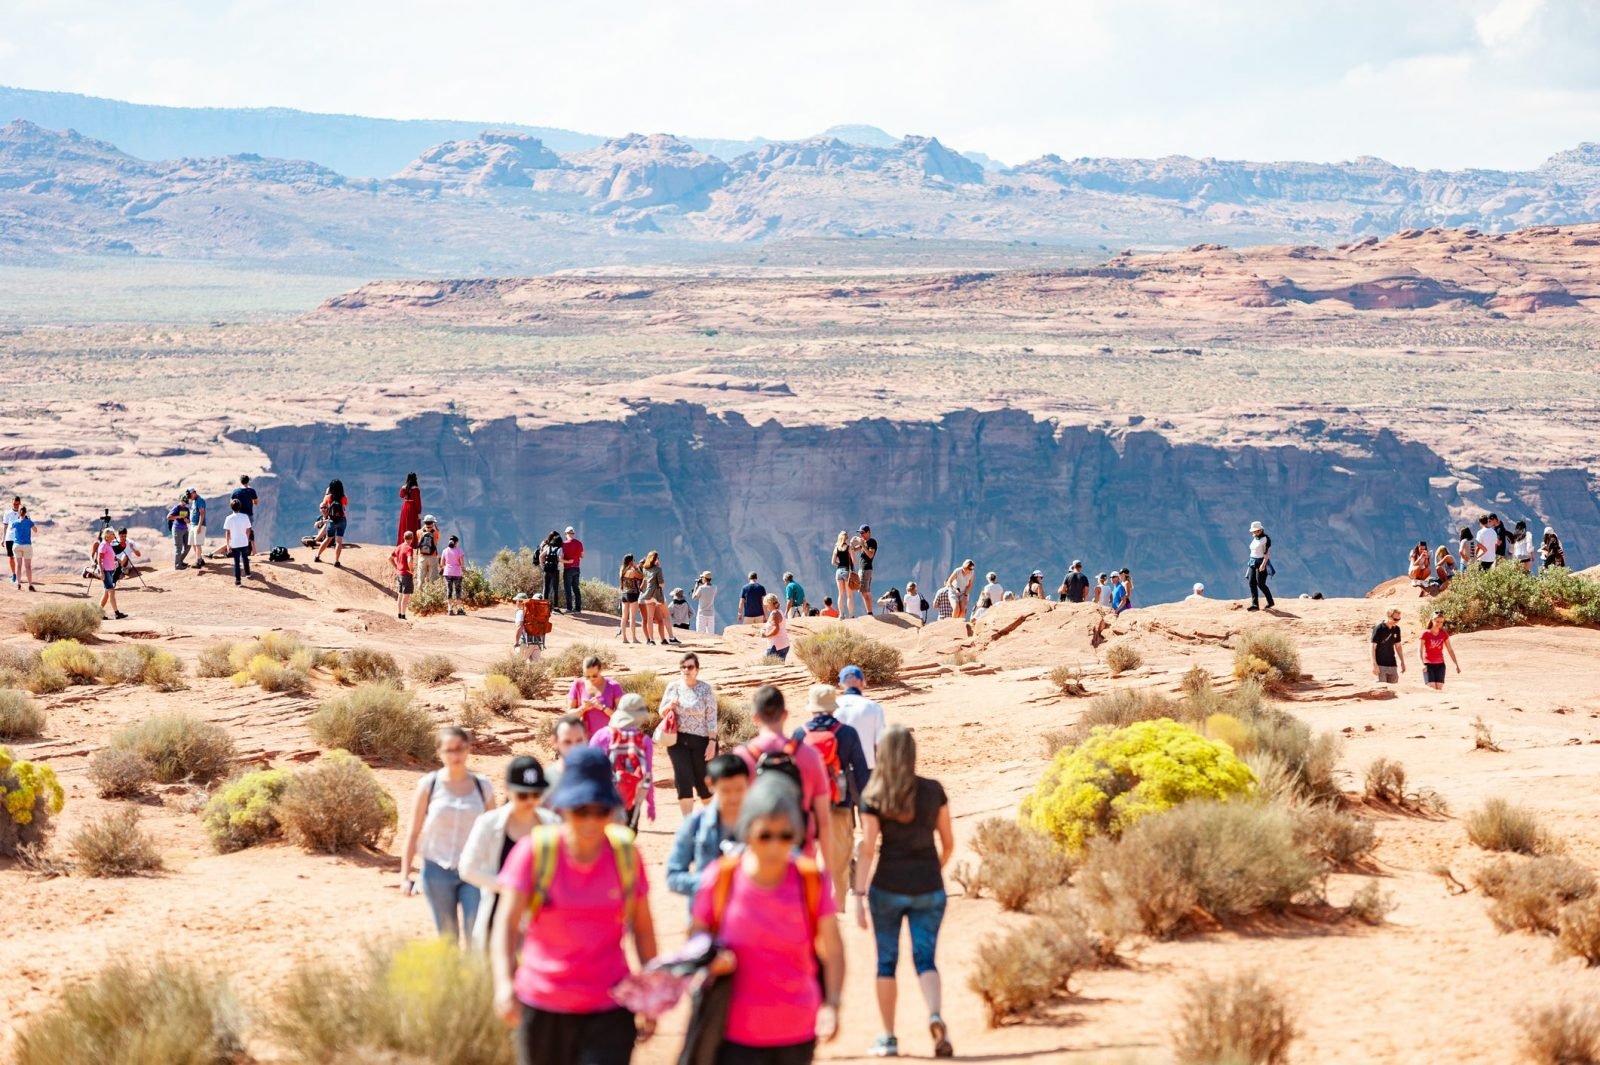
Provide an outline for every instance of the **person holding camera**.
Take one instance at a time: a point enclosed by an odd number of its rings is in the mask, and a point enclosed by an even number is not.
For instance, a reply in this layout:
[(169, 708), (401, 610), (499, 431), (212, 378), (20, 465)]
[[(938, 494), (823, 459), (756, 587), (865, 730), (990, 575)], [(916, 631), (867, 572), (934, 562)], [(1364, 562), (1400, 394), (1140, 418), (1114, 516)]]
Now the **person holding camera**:
[[(167, 527), (172, 537), (174, 556), (174, 568), (180, 570), (189, 568), (185, 558), (189, 545), (189, 532), (191, 513), (187, 491), (177, 504), (170, 509), (166, 516)], [(103, 539), (115, 536), (108, 527), (104, 531)]]
[(697, 579), (690, 595), (695, 604), (695, 629), (697, 633), (715, 635), (716, 631), (714, 601), (716, 593), (712, 572), (708, 570), (703, 572)]

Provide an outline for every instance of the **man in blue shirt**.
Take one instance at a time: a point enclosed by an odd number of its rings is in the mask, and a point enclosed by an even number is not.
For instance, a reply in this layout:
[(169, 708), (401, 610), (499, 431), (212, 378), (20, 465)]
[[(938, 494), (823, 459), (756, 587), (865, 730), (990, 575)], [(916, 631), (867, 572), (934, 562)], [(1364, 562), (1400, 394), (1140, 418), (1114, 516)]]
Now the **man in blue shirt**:
[(26, 583), (29, 591), (35, 591), (32, 576), (33, 547), (32, 534), (35, 524), (28, 514), (26, 506), (20, 506), (10, 525), (15, 563), (22, 583)]
[(737, 754), (722, 754), (707, 764), (707, 783), (713, 795), (710, 803), (695, 810), (679, 825), (666, 866), (668, 890), (694, 900), (702, 873), (709, 865), (735, 846), (738, 817), (749, 782), (749, 766)]
[(206, 512), (206, 501), (198, 495), (197, 490), (191, 487), (186, 491), (190, 509), (190, 546), (195, 555), (194, 565), (198, 568), (204, 565), (204, 551)]
[(784, 593), (786, 609), (786, 617), (792, 618), (804, 616), (805, 594), (803, 588), (796, 580), (792, 573), (784, 573)]
[(189, 525), (191, 512), (186, 492), (178, 503), (170, 509), (166, 517), (166, 522), (172, 538), (174, 553), (174, 569), (189, 569), (185, 558), (189, 545)]
[(758, 574), (752, 571), (749, 575), (749, 582), (741, 591), (741, 621), (745, 624), (757, 624), (762, 622), (764, 618), (763, 601), (766, 595), (766, 590), (758, 581)]

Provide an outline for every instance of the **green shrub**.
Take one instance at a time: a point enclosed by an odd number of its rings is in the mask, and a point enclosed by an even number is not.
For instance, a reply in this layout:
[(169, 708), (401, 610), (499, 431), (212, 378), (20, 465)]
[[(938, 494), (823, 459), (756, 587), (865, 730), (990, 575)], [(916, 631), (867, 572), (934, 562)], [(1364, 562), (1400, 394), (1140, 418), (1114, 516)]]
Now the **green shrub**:
[(350, 685), (383, 681), (393, 682), (397, 684), (401, 681), (401, 671), (393, 656), (388, 652), (365, 646), (358, 646), (338, 653), (337, 661), (332, 670), (334, 679), (342, 684)]
[(1221, 921), (1282, 908), (1299, 899), (1320, 897), (1320, 871), (1296, 843), (1290, 814), (1282, 808), (1259, 803), (1194, 801), (1141, 820), (1116, 840), (1094, 839), (1075, 881), (1103, 927), (1120, 931), (1140, 931), (1158, 938), (1170, 937), (1189, 928), (1197, 911)]
[(383, 759), (432, 760), (436, 737), (434, 721), (428, 712), (415, 704), (412, 693), (385, 682), (360, 685), (322, 703), (309, 719), (308, 726), (317, 743), (326, 748), (342, 749), (362, 756)]
[(205, 967), (162, 960), (143, 970), (121, 961), (111, 964), (91, 981), (68, 989), (59, 1005), (26, 1024), (15, 1045), (15, 1065), (219, 1065), (250, 1060), (244, 1049), (242, 1012), (224, 982)]
[(512, 680), (501, 674), (491, 673), (485, 676), (481, 687), (469, 691), (464, 701), (463, 714), (469, 728), (481, 729), (492, 716), (510, 717), (518, 706), (520, 693)]
[(41, 844), (50, 831), (52, 819), (64, 806), (65, 794), (52, 767), (45, 764), (15, 759), (10, 747), (0, 746), (0, 856), (13, 857), (20, 846)]
[(1489, 851), (1517, 853), (1531, 855), (1546, 853), (1557, 848), (1550, 834), (1535, 814), (1523, 807), (1515, 806), (1500, 798), (1491, 798), (1467, 816), (1465, 825), (1468, 838), (1474, 845)]
[(535, 661), (515, 652), (509, 652), (488, 665), (486, 673), (499, 675), (510, 680), (522, 698), (530, 700), (547, 699), (554, 692), (554, 682), (551, 668), (543, 661)]
[(1080, 852), (1090, 837), (1121, 834), (1141, 818), (1194, 798), (1224, 798), (1248, 794), (1255, 784), (1252, 772), (1225, 744), (1207, 739), (1188, 727), (1166, 719), (1139, 722), (1122, 729), (1096, 728), (1079, 746), (1059, 752), (1021, 809), (1023, 822), (1053, 838), (1068, 854)]
[(579, 583), (585, 613), (596, 613), (620, 617), (621, 611), (620, 590), (614, 585), (590, 578), (582, 578)]
[(183, 687), (183, 666), (175, 654), (141, 643), (119, 646), (100, 656), (101, 680), (114, 684), (141, 684), (159, 691), (174, 691)]
[(1109, 674), (1114, 678), (1122, 674), (1139, 668), (1143, 663), (1142, 653), (1130, 641), (1119, 639), (1107, 644), (1104, 655)]
[(442, 938), (369, 948), (363, 964), (312, 962), (297, 967), (278, 999), (273, 1026), (278, 1038), (299, 1061), (399, 1060), (456, 1065), (512, 1065), (514, 1044), (494, 1012), (492, 978), (486, 953), (463, 951)]
[(840, 670), (848, 664), (860, 666), (869, 685), (879, 686), (897, 683), (902, 662), (901, 653), (894, 647), (860, 633), (848, 626), (837, 624), (828, 626), (813, 634), (803, 636), (794, 643), (794, 653), (820, 683), (835, 684)]
[(1503, 932), (1518, 930), (1555, 934), (1559, 932), (1559, 913), (1568, 904), (1596, 896), (1597, 880), (1591, 871), (1569, 858), (1546, 855), (1515, 863), (1502, 858), (1481, 869), (1474, 878), (1475, 885), (1492, 901), (1489, 911), (1490, 920)]
[(1093, 938), (1076, 915), (1053, 914), (1031, 920), (1028, 924), (986, 938), (979, 942), (976, 961), (967, 983), (984, 1004), (987, 1024), (993, 1028), (1007, 1020), (1070, 990), (1070, 981), (1077, 972), (1093, 967), (1099, 961)]
[(303, 691), (309, 687), (310, 679), (306, 671), (292, 663), (283, 662), (264, 652), (253, 655), (245, 669), (232, 676), (233, 685), (241, 687), (254, 682), (267, 692), (294, 692)]
[(161, 869), (163, 865), (161, 854), (153, 839), (141, 828), (139, 811), (132, 807), (120, 807), (83, 826), (70, 838), (69, 849), (79, 868), (91, 877), (123, 877)]
[(33, 607), (24, 614), (23, 627), (35, 640), (52, 641), (66, 639), (85, 640), (99, 631), (103, 618), (100, 608), (92, 602), (71, 602), (67, 603), (48, 603)]
[(730, 695), (717, 694), (718, 714), (718, 744), (721, 751), (729, 751), (754, 739), (759, 730), (754, 721), (748, 699)]
[(1419, 618), (1424, 626), (1433, 610), (1441, 611), (1451, 632), (1464, 632), (1518, 625), (1537, 620), (1558, 620), (1591, 625), (1600, 611), (1600, 583), (1558, 567), (1540, 570), (1537, 575), (1530, 575), (1514, 564), (1500, 562), (1487, 571), (1470, 568), (1454, 577), (1448, 589), (1429, 602)]
[(421, 616), (435, 615), (445, 611), (447, 603), (446, 586), (441, 578), (416, 582), (416, 589), (408, 603), (408, 612)]
[(423, 684), (440, 684), (454, 679), (456, 672), (455, 662), (450, 656), (440, 653), (431, 653), (425, 655), (412, 665), (409, 672), (413, 680)]
[(124, 727), (112, 736), (109, 746), (137, 754), (150, 764), (154, 781), (170, 784), (188, 780), (203, 784), (228, 776), (236, 753), (234, 742), (224, 727), (200, 719), (184, 711), (168, 711)]
[(346, 750), (330, 750), (310, 766), (293, 773), (275, 813), (288, 838), (310, 851), (333, 853), (359, 846), (379, 848), (392, 836), (398, 820), (394, 802), (370, 768)]
[(1600, 1065), (1600, 1010), (1589, 1004), (1564, 1003), (1532, 1012), (1524, 1017), (1523, 1022), (1528, 1065)]
[(464, 569), (463, 574), (461, 602), (467, 607), (480, 608), (496, 605), (497, 599), (483, 570), (475, 566), (469, 566)]
[(658, 713), (661, 700), (664, 694), (666, 683), (653, 671), (644, 670), (624, 675), (618, 680), (625, 692), (640, 695), (645, 701), (647, 708), (652, 715)]
[(135, 798), (143, 794), (156, 774), (154, 768), (144, 756), (134, 751), (107, 746), (96, 752), (90, 759), (87, 774), (95, 785), (97, 795), (102, 798), (119, 799)]
[(490, 590), (500, 600), (511, 600), (518, 594), (532, 596), (543, 592), (542, 571), (531, 548), (523, 545), (515, 552), (508, 548), (502, 548), (493, 557), (487, 567), (486, 576)]
[(544, 658), (542, 662), (552, 677), (558, 678), (577, 677), (582, 674), (582, 664), (589, 657), (599, 658), (603, 668), (608, 668), (616, 662), (614, 655), (604, 647), (592, 644), (581, 643), (573, 645), (558, 653)]
[(1276, 629), (1263, 627), (1246, 630), (1239, 635), (1234, 652), (1234, 676), (1242, 682), (1253, 680), (1269, 691), (1282, 691), (1300, 678), (1301, 664), (1298, 652), (1288, 635)]
[(274, 630), (261, 632), (256, 640), (260, 645), (260, 652), (268, 655), (279, 662), (289, 662), (296, 657), (316, 650), (303, 641), (297, 634)]
[(1010, 819), (987, 818), (976, 827), (971, 844), (980, 862), (967, 879), (966, 889), (975, 897), (988, 890), (1007, 911), (1026, 910), (1032, 903), (1067, 883), (1073, 865), (1049, 838)]
[[(240, 668), (235, 666), (232, 660), (233, 644), (228, 642), (211, 645), (201, 650), (196, 661), (196, 675), (205, 678), (219, 678), (230, 677)], [(248, 657), (244, 660), (248, 665)]]
[(276, 814), (276, 807), (288, 786), (290, 775), (283, 769), (268, 769), (247, 773), (225, 784), (210, 796), (203, 813), (203, 825), (214, 847), (223, 853), (244, 849), (277, 837), (282, 832)]
[(1258, 973), (1242, 973), (1223, 978), (1201, 977), (1186, 988), (1179, 1009), (1174, 1039), (1175, 1065), (1285, 1065), (1289, 1060), (1289, 1048), (1298, 1034), (1292, 1013), (1280, 992)]
[(93, 684), (98, 680), (100, 669), (99, 659), (93, 650), (80, 644), (77, 640), (68, 638), (49, 643), (41, 653), (41, 664), (46, 668), (58, 670), (66, 676), (70, 684)]
[(46, 721), (45, 711), (27, 693), (11, 689), (0, 689), (0, 738), (16, 739), (37, 737), (42, 734)]

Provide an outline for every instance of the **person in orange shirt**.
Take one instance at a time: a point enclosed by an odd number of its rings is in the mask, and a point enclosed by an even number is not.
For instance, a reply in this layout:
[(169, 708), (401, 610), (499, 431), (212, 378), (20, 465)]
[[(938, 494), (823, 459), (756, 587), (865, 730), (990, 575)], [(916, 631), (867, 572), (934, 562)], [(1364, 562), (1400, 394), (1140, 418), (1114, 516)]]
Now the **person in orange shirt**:
[(839, 611), (835, 608), (833, 597), (825, 597), (822, 608), (819, 612), (820, 617), (840, 618)]

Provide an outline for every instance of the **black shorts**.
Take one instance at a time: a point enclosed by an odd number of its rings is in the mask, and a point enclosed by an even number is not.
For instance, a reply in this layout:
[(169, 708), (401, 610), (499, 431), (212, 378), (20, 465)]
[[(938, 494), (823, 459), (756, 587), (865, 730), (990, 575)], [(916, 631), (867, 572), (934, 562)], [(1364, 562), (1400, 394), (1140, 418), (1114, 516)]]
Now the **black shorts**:
[(518, 1065), (628, 1065), (634, 1049), (636, 1030), (634, 1016), (629, 1011), (619, 1008), (591, 1014), (563, 1014), (537, 1009), (526, 1006), (515, 1038)]
[(410, 574), (399, 574), (397, 577), (397, 589), (399, 594), (412, 594), (414, 591), (414, 575)]
[(816, 1041), (810, 1040), (803, 1043), (768, 1047), (751, 1047), (725, 1040), (718, 1051), (715, 1065), (809, 1065), (814, 1059)]
[(14, 543), (12, 540), (5, 540), (5, 550), (8, 557), (13, 557)]
[(640, 602), (640, 593), (636, 591), (625, 591), (620, 594), (622, 602), (631, 604)]
[(1424, 663), (1425, 683), (1444, 683), (1446, 675), (1446, 667), (1444, 662), (1439, 663)]

